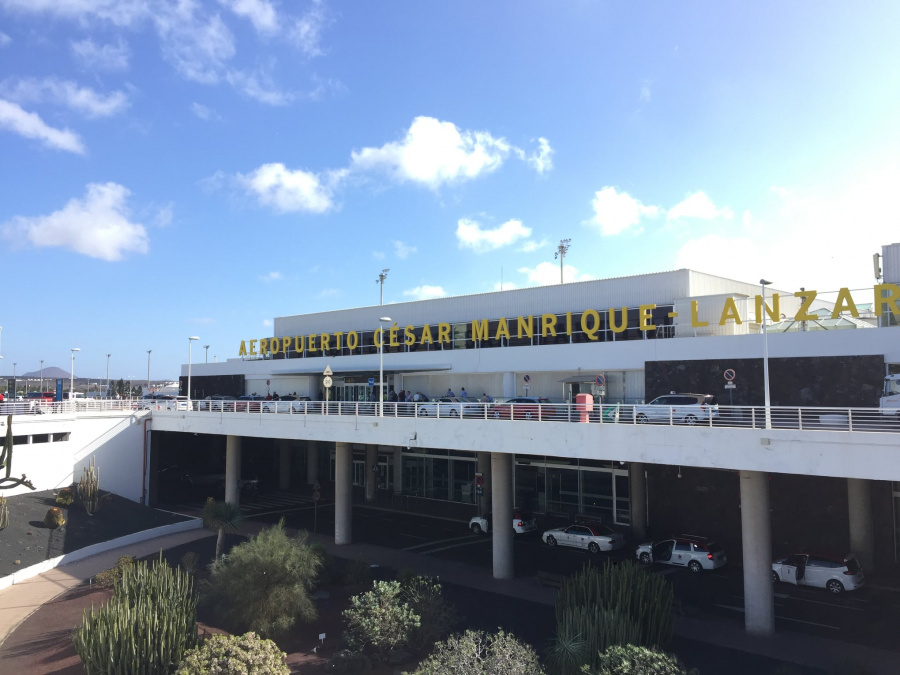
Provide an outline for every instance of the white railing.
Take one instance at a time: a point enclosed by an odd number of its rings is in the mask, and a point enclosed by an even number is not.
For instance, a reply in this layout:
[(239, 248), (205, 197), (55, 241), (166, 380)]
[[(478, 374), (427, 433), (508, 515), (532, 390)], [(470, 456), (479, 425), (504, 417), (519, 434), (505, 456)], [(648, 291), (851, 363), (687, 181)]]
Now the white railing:
[[(378, 416), (410, 418), (462, 420), (535, 421), (541, 422), (689, 426), (766, 429), (765, 406), (663, 406), (644, 404), (596, 404), (586, 410), (579, 404), (545, 403), (413, 402), (367, 402), (256, 400), (208, 400), (88, 399), (62, 402), (21, 402), (0, 404), (0, 415), (18, 415), (150, 410), (155, 413), (181, 413), (190, 411), (199, 414), (282, 416), (326, 415), (349, 416)], [(882, 432), (900, 432), (900, 409), (771, 406), (768, 414), (770, 427), (776, 429)]]

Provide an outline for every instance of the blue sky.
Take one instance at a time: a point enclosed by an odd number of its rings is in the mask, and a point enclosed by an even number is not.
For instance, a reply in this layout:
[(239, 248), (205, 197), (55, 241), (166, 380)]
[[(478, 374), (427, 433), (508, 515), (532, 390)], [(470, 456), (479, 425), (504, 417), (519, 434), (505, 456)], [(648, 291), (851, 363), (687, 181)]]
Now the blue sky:
[(80, 346), (76, 374), (104, 377), (108, 352), (112, 377), (146, 377), (147, 349), (152, 349), (151, 377), (174, 377), (187, 358), (187, 336), (196, 334), (220, 360), (236, 356), (240, 339), (270, 335), (272, 317), (378, 303), (377, 273), (389, 267), (384, 302), (491, 291), (503, 280), (506, 288), (558, 282), (557, 243), (571, 237), (565, 280), (600, 278), (688, 267), (749, 281), (765, 276), (783, 288), (871, 287), (871, 255), (898, 239), (900, 204), (900, 48), (896, 36), (900, 7), (896, 2), (717, 3), (713, 2), (336, 2), (332, 0), (0, 0), (0, 238), (5, 290), (0, 308), (0, 373), (35, 371), (40, 361), (68, 369), (70, 348)]

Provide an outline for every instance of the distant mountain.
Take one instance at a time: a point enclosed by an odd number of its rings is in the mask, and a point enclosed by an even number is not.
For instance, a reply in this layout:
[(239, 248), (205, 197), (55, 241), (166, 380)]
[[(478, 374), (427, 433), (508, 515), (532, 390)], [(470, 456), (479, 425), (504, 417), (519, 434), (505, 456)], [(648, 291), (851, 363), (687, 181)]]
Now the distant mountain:
[[(62, 379), (70, 379), (70, 373), (60, 368), (51, 366), (43, 368), (43, 377), (45, 380)], [(36, 370), (25, 373), (16, 373), (16, 377), (19, 379), (37, 379), (41, 377), (41, 370)], [(3, 379), (12, 379), (12, 373), (9, 373), (2, 376)]]

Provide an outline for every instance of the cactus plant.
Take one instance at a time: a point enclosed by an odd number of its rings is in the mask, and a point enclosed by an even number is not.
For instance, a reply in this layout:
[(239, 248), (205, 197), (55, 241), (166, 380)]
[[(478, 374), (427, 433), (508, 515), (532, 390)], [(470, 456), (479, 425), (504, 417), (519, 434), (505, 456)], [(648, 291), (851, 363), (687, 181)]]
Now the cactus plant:
[(51, 529), (56, 529), (66, 523), (65, 515), (60, 508), (52, 507), (47, 512), (43, 520), (45, 526)]
[(66, 487), (60, 490), (56, 497), (56, 503), (65, 506), (70, 506), (74, 501), (74, 495), (71, 488)]
[(92, 516), (97, 510), (99, 506), (99, 475), (95, 465), (95, 460), (92, 456), (88, 467), (84, 467), (83, 474), (78, 486), (78, 491), (79, 499), (86, 512)]
[(7, 498), (0, 496), (0, 530), (5, 529), (9, 524), (9, 508)]
[(11, 477), (12, 461), (13, 449), (12, 414), (7, 416), (6, 427), (6, 435), (3, 449), (0, 453), (0, 469), (6, 468), (5, 477), (0, 475), (0, 489), (8, 489), (22, 485), (32, 490), (36, 489), (23, 473), (20, 479)]
[(132, 674), (145, 675), (168, 672), (180, 663), (186, 651), (197, 644), (196, 599), (191, 576), (166, 564), (161, 556), (151, 565), (144, 561), (122, 567), (122, 577), (116, 581), (111, 599), (97, 610), (84, 611), (81, 627), (77, 628), (74, 635), (75, 648), (88, 675)]

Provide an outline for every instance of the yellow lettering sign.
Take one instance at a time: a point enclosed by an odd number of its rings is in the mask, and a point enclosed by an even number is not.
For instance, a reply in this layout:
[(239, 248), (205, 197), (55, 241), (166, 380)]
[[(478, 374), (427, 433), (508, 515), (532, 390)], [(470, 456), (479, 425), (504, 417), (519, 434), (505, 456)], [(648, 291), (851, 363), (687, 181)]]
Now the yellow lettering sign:
[(245, 356), (247, 355), (247, 351), (245, 341), (242, 340), (240, 344), (239, 352), (239, 356)]
[(373, 339), (374, 343), (377, 348), (381, 349), (383, 345), (383, 329), (380, 327), (374, 331)]
[(411, 345), (415, 344), (416, 339), (414, 331), (414, 326), (410, 325), (406, 325), (404, 329), (404, 341), (406, 345)]
[(510, 338), (510, 334), (508, 322), (506, 318), (501, 318), (498, 322), (497, 331), (496, 329), (495, 339), (498, 340), (505, 336), (508, 341)]
[(438, 343), (444, 343), (449, 344), (451, 343), (450, 332), (451, 328), (449, 323), (438, 323)]
[(706, 327), (709, 325), (707, 321), (699, 321), (698, 312), (698, 301), (694, 300), (695, 301), (691, 301), (691, 326), (696, 328), (697, 327)]
[(294, 337), (294, 350), (299, 353), (303, 352), (305, 348), (305, 336), (302, 335)]
[(359, 342), (359, 337), (357, 331), (349, 331), (347, 334), (347, 342), (348, 348), (352, 351), (358, 346)]
[(342, 332), (335, 332), (334, 335), (336, 339), (336, 349), (340, 351), (341, 349), (342, 351), (342, 340), (344, 333)]
[(889, 283), (874, 285), (875, 310), (877, 315), (882, 315), (884, 306), (896, 316), (900, 316), (900, 308), (898, 308), (898, 299), (900, 299), (900, 285)]
[(739, 325), (743, 323), (736, 305), (734, 298), (726, 298), (723, 308), (719, 323), (720, 326), (725, 326), (728, 320), (732, 320)]
[(572, 330), (572, 312), (566, 312), (566, 335), (571, 336), (573, 331)]
[(257, 340), (253, 339), (255, 340), (250, 340), (250, 349), (249, 354), (252, 355), (257, 355), (256, 347), (257, 341)]
[(849, 311), (854, 318), (859, 318), (859, 313), (856, 305), (852, 298), (852, 297), (848, 288), (844, 287), (839, 290), (834, 309), (832, 313), (832, 319), (838, 319), (842, 311)]
[(389, 331), (389, 342), (390, 346), (394, 347), (398, 347), (399, 345), (398, 337), (399, 329), (398, 325), (395, 322)]
[(639, 329), (642, 331), (656, 330), (656, 326), (652, 322), (652, 310), (658, 306), (654, 304), (648, 305), (639, 305)]
[(806, 321), (815, 320), (820, 318), (816, 315), (808, 312), (809, 309), (816, 297), (817, 291), (802, 291), (794, 292), (794, 297), (803, 298), (801, 305), (794, 318), (795, 321)]
[[(781, 317), (780, 306), (780, 295), (777, 293), (773, 293), (772, 298), (772, 305), (771, 309), (766, 303), (765, 312), (773, 322), (779, 322)], [(760, 294), (755, 297), (755, 322), (761, 324), (763, 321), (763, 298)]]
[(520, 340), (523, 336), (523, 329), (526, 336), (532, 339), (534, 334), (533, 316), (528, 316), (527, 324), (522, 316), (517, 316), (517, 336)]
[(310, 353), (314, 353), (318, 351), (316, 344), (316, 334), (312, 334), (308, 336), (308, 350)]
[(627, 307), (621, 307), (621, 323), (616, 323), (616, 310), (610, 307), (608, 316), (609, 316), (608, 324), (613, 333), (621, 333), (625, 331), (627, 327)]
[[(581, 320), (581, 330), (587, 335), (588, 339), (594, 341), (598, 340), (597, 333), (599, 331), (600, 323), (600, 313), (593, 309), (588, 309), (582, 313)], [(592, 319), (592, 325), (588, 323), (588, 319)]]
[(330, 349), (330, 335), (326, 333), (322, 333), (320, 336), (320, 348), (322, 352), (324, 352)]
[(548, 333), (554, 337), (557, 335), (556, 326), (557, 319), (555, 315), (551, 314), (543, 314), (541, 317), (541, 337), (547, 337)]
[(472, 342), (489, 339), (489, 322), (485, 319), (480, 320), (472, 320)]

